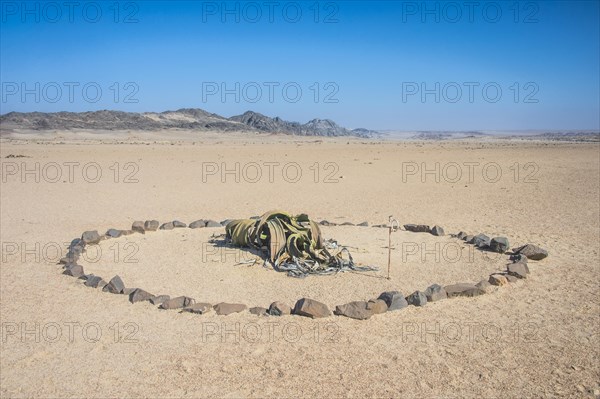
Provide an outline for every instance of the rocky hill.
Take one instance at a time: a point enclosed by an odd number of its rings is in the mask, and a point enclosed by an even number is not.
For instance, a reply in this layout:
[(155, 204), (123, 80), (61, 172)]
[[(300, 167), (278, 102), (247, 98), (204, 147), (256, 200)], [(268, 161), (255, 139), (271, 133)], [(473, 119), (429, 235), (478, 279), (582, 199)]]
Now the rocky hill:
[(25, 113), (13, 112), (0, 116), (0, 129), (5, 130), (23, 129), (42, 130), (74, 130), (78, 129), (101, 130), (141, 130), (182, 129), (205, 131), (242, 132), (246, 131), (309, 136), (348, 136), (371, 137), (375, 132), (365, 129), (348, 130), (327, 119), (314, 119), (304, 124), (286, 121), (278, 117), (273, 118), (251, 111), (228, 118), (200, 109), (180, 109), (175, 111), (137, 113), (107, 110), (75, 113), (71, 112), (44, 113), (38, 112)]

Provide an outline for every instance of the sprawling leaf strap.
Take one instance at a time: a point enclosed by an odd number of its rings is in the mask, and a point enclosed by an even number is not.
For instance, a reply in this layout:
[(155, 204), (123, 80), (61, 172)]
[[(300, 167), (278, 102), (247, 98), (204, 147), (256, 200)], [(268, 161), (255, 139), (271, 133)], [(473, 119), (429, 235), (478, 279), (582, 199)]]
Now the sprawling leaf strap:
[(282, 211), (271, 211), (266, 213), (259, 219), (240, 219), (231, 221), (226, 227), (226, 241), (236, 246), (263, 249), (268, 253), (268, 259), (277, 271), (286, 271), (290, 277), (305, 277), (310, 274), (317, 274), (324, 275), (347, 271), (373, 271), (378, 269), (368, 266), (356, 266), (350, 253), (345, 247), (339, 247), (336, 242), (331, 240), (324, 242), (318, 224), (310, 220), (306, 214), (294, 216)]

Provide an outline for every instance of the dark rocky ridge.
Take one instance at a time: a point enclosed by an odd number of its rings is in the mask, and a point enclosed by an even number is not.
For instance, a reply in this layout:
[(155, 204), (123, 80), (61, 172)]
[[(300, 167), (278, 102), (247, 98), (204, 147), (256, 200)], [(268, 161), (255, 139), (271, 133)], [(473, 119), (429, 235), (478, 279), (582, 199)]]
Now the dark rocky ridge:
[(4, 130), (21, 129), (44, 130), (70, 130), (79, 129), (102, 130), (147, 130), (182, 129), (203, 131), (244, 132), (258, 132), (308, 136), (349, 136), (372, 137), (376, 132), (365, 129), (346, 129), (327, 119), (314, 119), (304, 124), (286, 121), (278, 117), (272, 118), (249, 110), (243, 114), (227, 118), (199, 109), (180, 109), (175, 111), (137, 113), (133, 112), (111, 111), (107, 110), (75, 113), (71, 112), (44, 113), (40, 112), (25, 113), (13, 112), (0, 116), (0, 128)]

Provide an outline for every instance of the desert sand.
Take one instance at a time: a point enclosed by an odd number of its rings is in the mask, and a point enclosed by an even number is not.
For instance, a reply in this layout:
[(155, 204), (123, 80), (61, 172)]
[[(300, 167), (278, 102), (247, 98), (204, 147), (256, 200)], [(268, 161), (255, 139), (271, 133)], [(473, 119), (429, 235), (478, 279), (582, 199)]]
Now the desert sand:
[[(2, 254), (0, 293), (2, 327), (0, 392), (2, 397), (487, 397), (600, 397), (600, 242), (600, 157), (598, 144), (485, 139), (428, 142), (183, 133), (60, 133), (16, 133), (2, 139), (1, 227)], [(225, 316), (160, 311), (149, 303), (130, 304), (126, 297), (83, 286), (82, 281), (61, 274), (57, 250), (86, 230), (128, 229), (134, 220), (184, 221), (251, 217), (273, 209), (306, 214), (318, 221), (383, 224), (391, 214), (401, 223), (420, 223), (443, 226), (445, 237), (402, 231), (392, 233), (392, 279), (386, 280), (388, 229), (352, 226), (322, 227), (323, 235), (349, 247), (357, 262), (379, 267), (380, 271), (294, 279), (261, 264), (237, 264), (254, 256), (246, 251), (213, 247), (211, 237), (224, 233), (224, 228), (180, 229), (139, 234), (103, 241), (80, 262), (86, 271), (109, 278), (118, 273), (128, 287), (141, 287), (155, 294), (188, 295), (206, 303), (233, 302), (266, 307), (275, 299), (292, 304), (305, 296), (330, 306), (377, 297), (383, 290), (398, 289), (406, 295), (434, 284), (475, 283), (506, 266), (507, 256), (479, 252), (448, 234), (461, 231), (507, 237), (512, 247), (533, 242), (551, 253), (544, 261), (529, 261), (530, 277), (475, 298), (450, 299), (375, 316), (363, 322), (338, 316), (315, 320), (298, 316), (259, 317), (246, 312)]]

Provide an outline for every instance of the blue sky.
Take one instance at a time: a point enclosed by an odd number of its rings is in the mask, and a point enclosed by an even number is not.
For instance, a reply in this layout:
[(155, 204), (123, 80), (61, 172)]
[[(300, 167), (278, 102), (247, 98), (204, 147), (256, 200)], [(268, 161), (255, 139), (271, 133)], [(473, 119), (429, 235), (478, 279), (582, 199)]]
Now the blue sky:
[(250, 110), (301, 122), (314, 118), (330, 118), (345, 126), (405, 130), (513, 130), (536, 129), (600, 129), (599, 1), (479, 2), (408, 2), (381, 1), (307, 2), (197, 2), (191, 1), (81, 2), (71, 8), (63, 2), (41, 2), (1, 1), (0, 46), (1, 114), (13, 111), (80, 111), (106, 109), (133, 111), (158, 111), (190, 107), (230, 116)]

